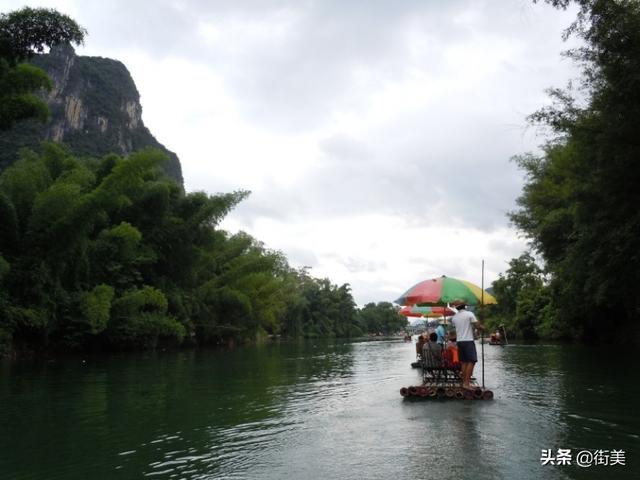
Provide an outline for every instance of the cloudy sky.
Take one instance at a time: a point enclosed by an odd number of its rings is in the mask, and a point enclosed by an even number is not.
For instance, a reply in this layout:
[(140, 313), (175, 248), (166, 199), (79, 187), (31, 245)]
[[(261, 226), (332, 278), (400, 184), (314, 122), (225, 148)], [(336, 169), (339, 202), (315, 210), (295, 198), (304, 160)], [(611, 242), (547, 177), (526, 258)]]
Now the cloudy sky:
[[(525, 0), (215, 0), (56, 0), (27, 4), (54, 8), (73, 17), (90, 32), (79, 54), (114, 58), (126, 63), (140, 92), (144, 121), (159, 141), (180, 156), (187, 191), (202, 190), (212, 193), (248, 188), (253, 195), (228, 216), (222, 226), (229, 231), (245, 230), (270, 247), (284, 252), (293, 266), (311, 266), (313, 276), (330, 278), (334, 284), (350, 283), (357, 304), (394, 299), (416, 282), (443, 274), (481, 283), (481, 261), (485, 260), (485, 285), (489, 285), (527, 245), (506, 219), (522, 187), (522, 175), (510, 160), (513, 155), (536, 150), (545, 138), (526, 123), (526, 116), (547, 103), (546, 87), (563, 86), (577, 73), (570, 61), (559, 56), (568, 46), (560, 36), (575, 16), (572, 11), (564, 12)], [(3, 0), (2, 12), (24, 7), (25, 1)]]

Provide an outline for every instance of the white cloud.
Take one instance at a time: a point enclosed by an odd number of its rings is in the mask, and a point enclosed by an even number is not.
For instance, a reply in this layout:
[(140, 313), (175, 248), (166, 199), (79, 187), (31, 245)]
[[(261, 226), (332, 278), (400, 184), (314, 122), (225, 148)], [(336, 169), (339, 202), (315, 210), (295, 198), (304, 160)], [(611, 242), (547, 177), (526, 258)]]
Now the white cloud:
[[(464, 226), (408, 226), (403, 219), (388, 215), (370, 213), (340, 217), (329, 217), (302, 222), (265, 218), (255, 222), (250, 231), (273, 248), (288, 252), (295, 252), (302, 246), (308, 251), (312, 251), (317, 260), (311, 271), (314, 276), (330, 278), (335, 283), (350, 283), (359, 303), (374, 301), (392, 301), (412, 285), (424, 279), (445, 275), (464, 279), (481, 284), (481, 259), (486, 261), (485, 282), (487, 287), (505, 268), (508, 260), (520, 254), (524, 248), (524, 242), (506, 227), (488, 233)], [(243, 225), (231, 216), (224, 224), (230, 228), (238, 228)], [(294, 266), (310, 265), (304, 261)]]

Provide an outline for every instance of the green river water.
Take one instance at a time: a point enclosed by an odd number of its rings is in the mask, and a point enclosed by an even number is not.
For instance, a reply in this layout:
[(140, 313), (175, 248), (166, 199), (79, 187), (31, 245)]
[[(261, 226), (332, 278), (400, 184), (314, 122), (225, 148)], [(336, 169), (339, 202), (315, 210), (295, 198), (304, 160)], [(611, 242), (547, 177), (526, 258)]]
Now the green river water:
[[(607, 349), (570, 345), (511, 345), (504, 347), (485, 346), (485, 383), (496, 393), (493, 401), (449, 400), (403, 401), (399, 388), (420, 383), (420, 371), (409, 367), (415, 356), (413, 344), (394, 339), (372, 341), (280, 343), (221, 351), (202, 350), (40, 360), (3, 361), (0, 365), (0, 479), (413, 479), (469, 479), (640, 478), (640, 384), (636, 381), (639, 362), (636, 353), (621, 354)], [(542, 465), (542, 449), (550, 449), (554, 457), (559, 449), (571, 449), (571, 465)], [(590, 465), (576, 465), (576, 455), (587, 450), (604, 465)], [(481, 381), (481, 363), (474, 374)]]

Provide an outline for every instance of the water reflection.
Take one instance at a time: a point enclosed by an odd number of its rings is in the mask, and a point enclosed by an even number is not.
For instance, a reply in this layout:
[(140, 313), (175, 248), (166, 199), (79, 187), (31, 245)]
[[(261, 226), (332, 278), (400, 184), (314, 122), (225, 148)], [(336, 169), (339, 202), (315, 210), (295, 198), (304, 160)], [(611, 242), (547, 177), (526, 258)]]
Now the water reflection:
[[(585, 347), (556, 345), (485, 347), (485, 381), (496, 394), (494, 402), (448, 401), (402, 401), (398, 388), (419, 382), (419, 372), (409, 367), (415, 354), (412, 345), (391, 340), (370, 342), (314, 342), (286, 343), (224, 351), (195, 351), (150, 355), (131, 355), (39, 362), (3, 363), (0, 384), (0, 425), (0, 478), (51, 479), (118, 478), (201, 479), (236, 478), (267, 479), (296, 478), (348, 479), (485, 478), (636, 478), (640, 417), (634, 409), (638, 386), (629, 382), (629, 373), (639, 362), (630, 358), (620, 359), (625, 367), (613, 368)], [(615, 469), (541, 466), (541, 448), (626, 449), (628, 467)]]
[[(633, 411), (638, 390), (638, 383), (632, 382), (627, 372), (635, 370), (640, 362), (627, 354), (618, 357), (615, 365), (604, 352), (605, 348), (576, 345), (543, 344), (539, 345), (512, 345), (504, 349), (496, 349), (499, 361), (486, 363), (504, 369), (496, 374), (500, 381), (500, 388), (504, 396), (520, 400), (520, 411), (536, 414), (526, 423), (530, 434), (522, 438), (539, 438), (537, 448), (550, 448), (555, 452), (558, 448), (571, 449), (574, 460), (574, 467), (543, 467), (547, 474), (551, 469), (567, 478), (637, 478), (640, 466), (634, 456), (639, 447), (640, 415)], [(575, 453), (584, 450), (613, 449), (624, 449), (629, 457), (625, 467), (614, 467), (594, 466), (585, 468), (575, 467)], [(510, 404), (516, 414), (519, 406)], [(529, 442), (533, 450), (537, 447), (533, 442)], [(554, 427), (543, 428), (540, 423)]]

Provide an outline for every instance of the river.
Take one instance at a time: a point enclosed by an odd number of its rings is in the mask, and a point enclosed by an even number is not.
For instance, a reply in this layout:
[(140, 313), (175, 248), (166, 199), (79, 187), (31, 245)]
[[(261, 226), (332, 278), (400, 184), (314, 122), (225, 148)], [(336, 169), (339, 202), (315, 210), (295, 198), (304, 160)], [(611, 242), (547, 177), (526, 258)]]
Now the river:
[[(400, 387), (419, 384), (420, 373), (409, 366), (415, 355), (413, 345), (394, 338), (374, 341), (278, 343), (219, 351), (202, 350), (1, 362), (0, 389), (0, 479), (8, 479), (270, 479), (525, 479), (640, 478), (640, 426), (638, 356), (620, 354), (611, 349), (556, 344), (485, 346), (485, 384), (496, 393), (493, 401), (447, 400), (408, 401), (399, 395)], [(543, 465), (542, 449), (556, 458), (559, 449), (568, 449), (572, 465)], [(588, 454), (577, 466), (576, 457), (582, 451), (591, 452), (593, 465), (587, 467)], [(481, 381), (481, 363), (474, 374)]]

